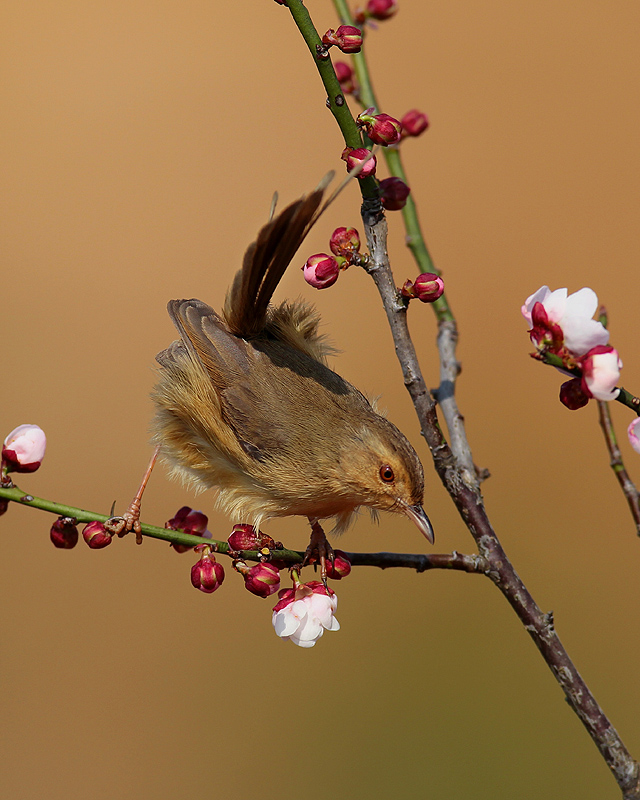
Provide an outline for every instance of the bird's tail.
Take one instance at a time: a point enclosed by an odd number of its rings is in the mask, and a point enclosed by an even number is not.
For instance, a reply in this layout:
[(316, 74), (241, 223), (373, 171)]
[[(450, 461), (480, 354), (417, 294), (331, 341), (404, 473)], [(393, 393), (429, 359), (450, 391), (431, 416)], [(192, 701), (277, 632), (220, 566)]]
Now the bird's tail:
[(292, 203), (268, 222), (260, 231), (256, 240), (250, 245), (245, 254), (242, 267), (236, 275), (226, 298), (224, 313), (230, 331), (236, 335), (245, 338), (256, 336), (265, 328), (268, 307), (272, 296), (293, 257), (322, 211), (321, 205), (326, 189), (334, 174), (330, 172), (313, 191)]

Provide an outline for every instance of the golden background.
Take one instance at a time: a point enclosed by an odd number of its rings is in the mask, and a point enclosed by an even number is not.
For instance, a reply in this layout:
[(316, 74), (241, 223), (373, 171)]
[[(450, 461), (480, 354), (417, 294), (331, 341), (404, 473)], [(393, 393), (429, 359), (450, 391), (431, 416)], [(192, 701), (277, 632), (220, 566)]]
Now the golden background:
[[(619, 792), (599, 755), (510, 607), (487, 580), (462, 573), (358, 570), (338, 586), (340, 633), (329, 633), (309, 652), (280, 641), (271, 629), (271, 602), (250, 596), (234, 573), (212, 597), (195, 591), (188, 582), (192, 555), (178, 555), (159, 542), (118, 541), (105, 551), (57, 551), (48, 541), (49, 515), (13, 505), (2, 519), (0, 701), (2, 724), (0, 795), (17, 800), (70, 798), (160, 800), (195, 796), (268, 800), (300, 792), (309, 800), (324, 798), (618, 798)], [(164, 0), (19, 2), (6, 0), (0, 34), (2, 116), (2, 436), (24, 421), (40, 424), (49, 437), (42, 470), (17, 482), (27, 492), (102, 512), (126, 507), (146, 464), (155, 354), (175, 338), (165, 307), (170, 298), (197, 296), (218, 308), (246, 245), (266, 219), (274, 188), (285, 203), (312, 187), (331, 167), (342, 174), (341, 143), (311, 59), (286, 9), (269, 0), (242, 3)], [(399, 116), (414, 106), (429, 113), (432, 128), (401, 147), (432, 253), (443, 272), (461, 331), (459, 396), (477, 464), (493, 473), (484, 486), (488, 510), (510, 558), (544, 610), (554, 610), (559, 635), (631, 752), (640, 755), (638, 658), (640, 545), (597, 427), (595, 405), (570, 413), (556, 400), (561, 376), (534, 362), (519, 305), (541, 285), (594, 288), (609, 310), (612, 341), (625, 361), (624, 384), (640, 392), (637, 325), (639, 8), (634, 2), (430, 3), (402, 0), (398, 16), (367, 36), (368, 54), (383, 111)], [(316, 302), (337, 348), (336, 370), (380, 402), (419, 449), (427, 469), (426, 507), (437, 530), (436, 551), (474, 552), (474, 545), (430, 466), (371, 280), (354, 267), (329, 291), (315, 292), (302, 281), (297, 262), (326, 247), (333, 226), (359, 224), (357, 187), (352, 186), (313, 232), (283, 284), (279, 297), (302, 295)], [(376, 528), (365, 514), (340, 543), (346, 550), (426, 551), (427, 544), (407, 520), (387, 517)], [(143, 506), (143, 520), (161, 525), (184, 503), (207, 511), (214, 536), (226, 538), (230, 527), (205, 494), (196, 499), (156, 471)], [(429, 386), (438, 384), (434, 319), (429, 307), (414, 303), (409, 318)], [(393, 214), (391, 253), (398, 284), (416, 273)], [(266, 530), (295, 548), (305, 546), (308, 526), (300, 519), (271, 524)], [(640, 480), (640, 465), (623, 435), (631, 412), (612, 408), (631, 473)], [(320, 31), (338, 23), (329, 2), (308, 2)]]

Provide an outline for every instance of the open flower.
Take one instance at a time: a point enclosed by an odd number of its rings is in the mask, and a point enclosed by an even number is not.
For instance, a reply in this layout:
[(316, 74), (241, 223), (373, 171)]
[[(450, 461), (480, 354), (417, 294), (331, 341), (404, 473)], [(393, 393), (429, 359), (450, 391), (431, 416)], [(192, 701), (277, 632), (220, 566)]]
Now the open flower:
[(636, 418), (629, 424), (627, 432), (630, 443), (634, 450), (640, 454), (640, 439), (636, 431), (640, 424), (640, 418)]
[(279, 591), (280, 600), (273, 609), (272, 621), (276, 634), (284, 640), (289, 640), (301, 647), (308, 648), (313, 647), (326, 630), (340, 630), (340, 625), (334, 616), (337, 606), (337, 595), (318, 581), (312, 581), (306, 584), (299, 584), (294, 588)]
[(564, 345), (574, 356), (583, 356), (598, 345), (606, 345), (609, 340), (609, 333), (601, 323), (593, 318), (598, 306), (597, 296), (592, 289), (585, 287), (568, 296), (566, 287), (552, 292), (547, 286), (543, 286), (526, 300), (521, 310), (523, 315), (532, 328), (530, 332), (533, 343), (540, 349), (549, 349), (546, 342), (552, 342), (556, 349), (561, 344), (558, 340), (561, 332)]
[(619, 380), (622, 363), (616, 350), (608, 345), (599, 345), (590, 350), (581, 361), (582, 371), (582, 389), (587, 395), (602, 401), (608, 401), (616, 399), (619, 393), (619, 389), (614, 388)]
[(23, 424), (14, 429), (5, 439), (2, 451), (2, 462), (6, 467), (7, 472), (13, 472), (24, 473), (33, 472), (38, 469), (44, 457), (46, 446), (46, 437), (44, 432), (39, 426), (31, 424)]

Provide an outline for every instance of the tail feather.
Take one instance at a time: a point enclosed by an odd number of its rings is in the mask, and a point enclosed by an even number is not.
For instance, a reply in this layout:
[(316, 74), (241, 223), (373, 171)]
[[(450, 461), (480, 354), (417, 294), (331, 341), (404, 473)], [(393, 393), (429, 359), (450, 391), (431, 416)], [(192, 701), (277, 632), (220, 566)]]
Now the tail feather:
[(267, 310), (272, 296), (293, 257), (321, 212), (320, 208), (325, 190), (333, 175), (329, 173), (315, 190), (292, 203), (276, 216), (261, 229), (255, 242), (250, 245), (245, 254), (242, 268), (236, 275), (225, 302), (225, 318), (231, 332), (244, 338), (256, 337), (266, 326)]

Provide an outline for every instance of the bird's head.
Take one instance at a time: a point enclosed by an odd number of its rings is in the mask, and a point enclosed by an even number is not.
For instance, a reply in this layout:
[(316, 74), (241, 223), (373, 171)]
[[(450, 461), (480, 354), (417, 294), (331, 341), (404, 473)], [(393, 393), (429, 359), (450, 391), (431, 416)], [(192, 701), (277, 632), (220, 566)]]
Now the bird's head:
[(359, 497), (359, 504), (378, 509), (406, 514), (417, 526), (430, 543), (434, 543), (434, 533), (430, 522), (422, 507), (424, 491), (424, 474), (422, 465), (414, 449), (402, 433), (389, 421), (377, 415), (374, 423), (356, 429), (341, 448), (340, 463), (344, 486)]

